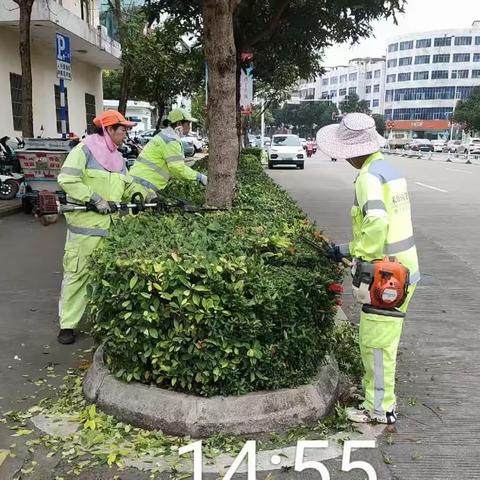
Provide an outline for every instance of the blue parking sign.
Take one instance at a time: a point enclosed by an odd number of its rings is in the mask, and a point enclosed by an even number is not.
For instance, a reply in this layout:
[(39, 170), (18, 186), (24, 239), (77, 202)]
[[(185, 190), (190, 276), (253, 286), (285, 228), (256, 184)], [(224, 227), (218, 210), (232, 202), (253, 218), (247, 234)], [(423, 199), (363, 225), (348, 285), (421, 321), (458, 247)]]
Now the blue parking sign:
[(67, 63), (71, 63), (70, 42), (70, 37), (66, 36), (56, 32), (56, 55), (57, 61), (59, 61)]

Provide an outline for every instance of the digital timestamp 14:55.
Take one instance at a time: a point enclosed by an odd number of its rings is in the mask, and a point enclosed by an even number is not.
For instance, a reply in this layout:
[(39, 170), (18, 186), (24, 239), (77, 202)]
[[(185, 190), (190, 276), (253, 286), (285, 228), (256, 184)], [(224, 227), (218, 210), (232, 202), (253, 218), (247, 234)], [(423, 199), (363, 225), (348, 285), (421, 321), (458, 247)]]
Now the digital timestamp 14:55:
[[(319, 461), (309, 460), (305, 461), (305, 449), (314, 449), (329, 448), (328, 440), (299, 440), (296, 446), (295, 455), (294, 470), (300, 472), (309, 469), (316, 470), (320, 475), (320, 480), (330, 480), (330, 474), (326, 466)], [(343, 445), (343, 450), (341, 470), (347, 472), (356, 469), (363, 470), (367, 475), (367, 480), (377, 480), (377, 475), (372, 465), (364, 461), (350, 461), (352, 449), (369, 448), (376, 448), (375, 440), (346, 440)], [(245, 443), (242, 449), (234, 460), (222, 480), (231, 480), (241, 464), (246, 458), (247, 466), (247, 480), (256, 480), (256, 441), (250, 440)], [(197, 441), (179, 448), (179, 455), (183, 455), (187, 453), (193, 452), (193, 480), (201, 480), (203, 471), (202, 464), (202, 441)], [(278, 465), (282, 462), (280, 456), (275, 454), (270, 460), (273, 465)]]

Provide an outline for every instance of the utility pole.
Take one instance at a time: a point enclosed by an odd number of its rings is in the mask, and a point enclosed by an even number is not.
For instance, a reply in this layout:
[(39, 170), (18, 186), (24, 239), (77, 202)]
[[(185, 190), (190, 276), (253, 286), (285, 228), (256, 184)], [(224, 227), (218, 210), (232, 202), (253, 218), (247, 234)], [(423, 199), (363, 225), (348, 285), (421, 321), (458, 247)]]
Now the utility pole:
[(262, 98), (261, 103), (261, 141), (260, 143), (262, 149), (264, 147), (264, 143), (265, 125), (264, 104), (264, 101)]
[(451, 123), (450, 132), (450, 141), (454, 140), (453, 139), (453, 123), (454, 117), (457, 101), (457, 86), (456, 84), (454, 91), (454, 101), (452, 115), (450, 123)]

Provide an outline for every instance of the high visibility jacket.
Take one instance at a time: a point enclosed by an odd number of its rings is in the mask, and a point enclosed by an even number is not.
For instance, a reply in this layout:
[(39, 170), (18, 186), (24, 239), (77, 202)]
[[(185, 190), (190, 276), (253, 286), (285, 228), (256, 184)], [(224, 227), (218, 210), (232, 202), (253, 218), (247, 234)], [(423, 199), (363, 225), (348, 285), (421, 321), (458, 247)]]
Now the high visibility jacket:
[(150, 190), (157, 192), (165, 188), (168, 182), (171, 177), (191, 181), (196, 180), (198, 172), (185, 165), (183, 147), (178, 134), (170, 127), (162, 130), (149, 141), (146, 145), (130, 170), (133, 181)]
[(386, 255), (395, 256), (399, 262), (408, 268), (410, 273), (410, 283), (415, 285), (420, 279), (420, 274), (411, 218), (411, 210), (406, 180), (390, 163), (385, 160), (380, 152), (376, 152), (368, 157), (361, 169), (355, 183), (355, 195), (354, 204), (351, 211), (352, 221), (353, 239), (349, 245), (350, 255), (368, 261), (382, 258)]
[[(139, 190), (133, 182), (125, 166), (121, 172), (110, 172), (97, 162), (86, 145), (80, 142), (68, 155), (62, 167), (58, 178), (58, 182), (62, 189), (66, 192), (68, 201), (82, 205), (86, 202), (93, 201), (100, 197), (107, 201), (119, 202), (130, 200), (134, 192)], [(91, 236), (106, 237), (111, 224), (111, 216), (94, 212), (84, 212), (80, 211), (66, 213), (68, 228), (72, 233)]]

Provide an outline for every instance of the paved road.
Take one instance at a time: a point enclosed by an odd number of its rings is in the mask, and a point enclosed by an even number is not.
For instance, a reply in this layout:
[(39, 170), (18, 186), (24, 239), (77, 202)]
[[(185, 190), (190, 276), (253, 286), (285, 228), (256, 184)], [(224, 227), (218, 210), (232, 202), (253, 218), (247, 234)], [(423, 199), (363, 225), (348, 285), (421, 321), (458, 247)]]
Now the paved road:
[[(393, 157), (389, 159), (403, 171), (409, 183), (416, 240), (423, 277), (416, 294), (405, 326), (399, 360), (398, 379), (401, 414), (397, 433), (381, 446), (392, 462), (390, 469), (397, 480), (471, 480), (480, 478), (480, 419), (477, 413), (480, 406), (480, 347), (479, 311), (480, 307), (480, 264), (478, 252), (480, 233), (480, 196), (478, 192), (480, 181), (480, 166)], [(334, 241), (342, 242), (350, 239), (349, 211), (353, 198), (353, 182), (357, 172), (344, 161), (333, 162), (316, 154), (307, 164), (304, 171), (283, 169), (271, 172), (273, 178), (290, 192), (320, 227), (324, 227)]]

